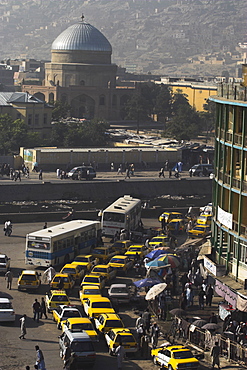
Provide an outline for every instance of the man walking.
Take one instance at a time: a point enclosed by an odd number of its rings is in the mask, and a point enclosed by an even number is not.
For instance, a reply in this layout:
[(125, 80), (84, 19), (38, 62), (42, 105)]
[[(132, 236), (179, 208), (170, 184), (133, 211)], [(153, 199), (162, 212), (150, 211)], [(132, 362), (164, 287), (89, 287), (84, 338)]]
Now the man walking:
[(215, 341), (215, 344), (212, 349), (211, 354), (213, 360), (212, 365), (212, 369), (214, 369), (215, 365), (218, 365), (218, 369), (220, 369), (220, 362), (219, 358), (220, 354), (220, 348), (217, 341), (216, 343)]
[(23, 317), (20, 318), (20, 322), (21, 334), (19, 337), (21, 339), (26, 339), (25, 336), (27, 332), (26, 331), (26, 314), (24, 314)]
[(7, 271), (5, 275), (5, 279), (7, 283), (7, 289), (11, 290), (13, 278), (13, 274), (10, 270), (8, 271)]
[(121, 341), (119, 341), (119, 346), (116, 348), (115, 353), (117, 357), (117, 362), (118, 370), (121, 370), (122, 369), (122, 365), (124, 358), (125, 354), (125, 350), (124, 346), (123, 346)]
[(36, 298), (32, 306), (33, 310), (33, 314), (34, 314), (33, 318), (34, 322), (36, 320), (38, 323), (39, 321), (39, 317), (41, 309), (41, 306), (37, 299)]
[(41, 298), (40, 311), (40, 319), (42, 319), (43, 314), (46, 320), (47, 318), (46, 307), (44, 297)]
[(35, 365), (39, 366), (38, 367), (38, 369), (42, 370), (46, 370), (45, 365), (45, 363), (43, 353), (40, 349), (38, 345), (35, 346), (36, 354), (36, 361)]

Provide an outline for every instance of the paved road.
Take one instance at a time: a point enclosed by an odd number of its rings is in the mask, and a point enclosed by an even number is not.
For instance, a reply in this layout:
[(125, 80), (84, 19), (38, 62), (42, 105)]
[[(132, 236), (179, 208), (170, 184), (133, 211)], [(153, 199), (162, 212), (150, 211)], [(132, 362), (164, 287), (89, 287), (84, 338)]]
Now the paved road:
[[(168, 172), (165, 172), (165, 178), (158, 176), (158, 171), (151, 170), (149, 171), (146, 170), (142, 171), (135, 171), (135, 175), (130, 178), (125, 179), (125, 174), (122, 175), (115, 172), (97, 172), (97, 177), (92, 182), (103, 181), (107, 181), (105, 182), (112, 181), (120, 180), (131, 181), (145, 181), (149, 180), (162, 181), (167, 181), (174, 180), (174, 174), (169, 180), (169, 176)], [(21, 178), (21, 183), (36, 183), (44, 181), (45, 182), (59, 183), (64, 182), (75, 182), (72, 180), (66, 179), (62, 180), (57, 177), (55, 172), (43, 172), (43, 176), (42, 180), (39, 180), (39, 174), (31, 171), (30, 175), (30, 179), (23, 176)], [(20, 182), (19, 180), (15, 181), (10, 180), (7, 176), (0, 176), (0, 184), (4, 184), (13, 183), (19, 184)], [(181, 173), (181, 178), (184, 179), (184, 178), (189, 179), (192, 181), (195, 179), (205, 179), (205, 177), (199, 178), (201, 177), (190, 177), (187, 170)], [(85, 179), (81, 181), (86, 181)]]
[[(24, 263), (25, 235), (28, 233), (42, 228), (43, 223), (31, 224), (15, 224), (13, 234), (10, 238), (4, 237), (3, 232), (0, 235), (0, 253), (6, 253), (11, 259), (12, 270), (15, 277), (12, 290), (7, 292), (4, 277), (0, 276), (0, 295), (13, 299), (13, 305), (17, 315), (15, 324), (3, 324), (0, 326), (1, 330), (0, 343), (0, 369), (5, 370), (24, 369), (27, 364), (32, 370), (35, 359), (35, 352), (34, 347), (37, 343), (43, 351), (45, 357), (47, 370), (62, 370), (62, 362), (59, 357), (58, 340), (59, 331), (49, 315), (48, 319), (41, 320), (40, 323), (35, 323), (32, 319), (32, 304), (35, 298), (40, 299), (45, 293), (47, 288), (43, 285), (38, 293), (19, 292), (17, 289), (17, 277), (20, 271), (26, 267)], [(105, 342), (102, 339), (97, 348), (97, 360), (94, 369), (100, 370), (109, 368), (116, 369), (116, 358), (109, 356)], [(150, 370), (155, 368), (150, 360), (144, 360), (137, 358), (126, 360), (124, 364), (124, 370), (137, 369)], [(126, 326), (133, 328), (137, 317), (132, 309), (121, 307), (120, 311), (120, 315), (124, 321)], [(27, 316), (27, 340), (19, 340), (20, 331), (19, 324), (19, 317), (26, 312)], [(80, 302), (78, 298), (78, 288), (75, 288), (71, 295), (72, 303), (80, 307)], [(203, 363), (201, 369), (206, 369), (210, 368), (207, 364)], [(154, 220), (147, 225), (151, 226), (158, 221)], [(51, 222), (48, 226), (52, 226)]]

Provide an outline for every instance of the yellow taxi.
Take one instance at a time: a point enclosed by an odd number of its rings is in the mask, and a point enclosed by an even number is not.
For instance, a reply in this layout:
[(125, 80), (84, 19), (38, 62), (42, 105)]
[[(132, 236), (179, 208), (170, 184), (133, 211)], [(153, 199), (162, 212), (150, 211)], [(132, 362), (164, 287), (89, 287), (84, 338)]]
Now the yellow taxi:
[(97, 259), (101, 262), (99, 263), (107, 263), (110, 259), (110, 258), (116, 254), (112, 247), (106, 246), (104, 247), (99, 247), (95, 248), (92, 250), (92, 254), (94, 258), (99, 258)]
[(110, 266), (115, 269), (116, 269), (117, 273), (122, 273), (122, 272), (126, 275), (128, 272), (131, 267), (132, 269), (133, 263), (133, 262), (128, 256), (124, 255), (117, 255), (113, 257), (112, 257), (109, 263), (109, 267)]
[(40, 286), (41, 282), (40, 277), (40, 273), (36, 272), (38, 271), (28, 270), (23, 270), (20, 275), (18, 279), (17, 286), (18, 284), (18, 290), (23, 290), (23, 289), (27, 290), (38, 289)]
[(109, 331), (109, 332), (105, 333), (105, 337), (109, 350), (109, 355), (113, 355), (115, 350), (119, 345), (120, 341), (121, 342), (124, 348), (126, 353), (137, 352), (138, 346), (137, 348), (137, 343), (133, 335), (130, 331), (129, 329), (124, 329), (114, 328)]
[(173, 219), (178, 219), (176, 218), (182, 219), (184, 218), (182, 214), (183, 213), (175, 212), (163, 212), (159, 217), (159, 222), (162, 222), (162, 220), (165, 220), (166, 223), (168, 223)]
[(116, 314), (110, 314), (104, 313), (100, 315), (95, 319), (95, 325), (97, 330), (102, 333), (105, 333), (114, 328), (124, 328), (124, 325), (120, 317)]
[(113, 250), (117, 251), (115, 252), (122, 254), (120, 253), (125, 253), (131, 245), (133, 243), (129, 240), (117, 240), (117, 242), (116, 240), (112, 246)]
[(149, 251), (145, 246), (141, 245), (131, 245), (125, 253), (124, 255), (128, 256), (131, 260), (135, 259), (138, 254), (139, 259), (140, 258), (143, 258)]
[(98, 335), (93, 326), (91, 321), (88, 318), (84, 317), (72, 318), (71, 316), (71, 318), (67, 318), (66, 320), (62, 322), (61, 327), (62, 325), (62, 331), (69, 330), (73, 332), (77, 332), (84, 331), (88, 334), (92, 341), (98, 341)]
[(116, 270), (109, 266), (109, 264), (105, 265), (97, 265), (92, 269), (91, 273), (94, 274), (100, 275), (104, 277), (106, 281), (109, 281), (115, 278), (116, 276)]
[(207, 225), (211, 226), (212, 216), (212, 214), (201, 214), (197, 219), (197, 224), (200, 224)]
[(70, 305), (70, 302), (68, 297), (65, 291), (61, 290), (51, 290), (50, 292), (46, 293), (45, 300), (48, 312), (52, 312), (55, 309), (60, 305)]
[(80, 264), (85, 270), (90, 271), (94, 265), (95, 266), (99, 262), (98, 258), (93, 257), (91, 254), (89, 255), (80, 255), (76, 256), (72, 264)]
[(208, 236), (210, 233), (211, 227), (208, 225), (198, 224), (192, 229), (188, 231), (188, 236), (191, 238), (202, 238)]
[(170, 241), (168, 236), (166, 235), (158, 235), (160, 236), (153, 237), (149, 242), (149, 246), (153, 248), (154, 249), (158, 247), (169, 247), (170, 245)]
[(53, 321), (57, 323), (57, 328), (60, 329), (63, 321), (67, 320), (67, 318), (78, 318), (82, 317), (82, 316), (79, 310), (74, 306), (63, 305), (59, 305), (58, 307), (54, 309), (52, 313), (53, 317)]
[(94, 285), (84, 285), (79, 293), (79, 296), (82, 304), (84, 300), (91, 297), (97, 297), (102, 296), (101, 293), (101, 291), (98, 286)]
[(108, 298), (104, 297), (99, 297), (95, 298), (89, 298), (83, 301), (83, 306), (85, 314), (90, 318), (95, 318), (99, 316), (100, 314), (105, 313), (115, 313), (114, 309), (112, 307), (111, 302)]
[(60, 269), (60, 273), (67, 274), (68, 274), (72, 277), (74, 281), (79, 281), (79, 283), (84, 275), (84, 271), (83, 267), (77, 264), (65, 264), (61, 270)]
[(66, 274), (58, 273), (56, 274), (55, 274), (50, 284), (50, 288), (54, 290), (57, 289), (61, 279), (63, 279), (62, 280), (64, 284), (63, 289), (67, 291), (71, 290), (74, 286), (75, 282), (69, 274)]
[(95, 274), (89, 273), (91, 274), (86, 275), (83, 279), (81, 284), (81, 288), (86, 285), (92, 285), (96, 286), (100, 289), (103, 289), (105, 285), (105, 278), (102, 276)]
[(178, 233), (186, 231), (185, 230), (185, 223), (184, 219), (176, 218), (174, 219), (173, 219), (168, 223), (167, 228), (170, 231), (174, 231), (178, 232)]
[(167, 346), (161, 347), (151, 350), (151, 354), (154, 364), (158, 365), (163, 368), (168, 368), (169, 370), (178, 369), (182, 369), (199, 370), (199, 361), (195, 358), (190, 350), (182, 345), (169, 345)]

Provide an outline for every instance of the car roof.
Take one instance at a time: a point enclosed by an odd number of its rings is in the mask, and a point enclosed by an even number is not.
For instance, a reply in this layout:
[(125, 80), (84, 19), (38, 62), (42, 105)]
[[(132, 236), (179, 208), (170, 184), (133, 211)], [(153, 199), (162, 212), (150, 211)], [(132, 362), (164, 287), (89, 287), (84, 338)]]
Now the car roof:
[(117, 333), (122, 334), (120, 333), (124, 334), (128, 334), (133, 335), (130, 331), (129, 329), (125, 328), (114, 328), (110, 330), (113, 331), (116, 335)]
[(95, 273), (96, 274), (92, 273), (88, 273), (90, 274), (84, 276), (83, 280), (88, 277), (95, 277), (99, 278), (99, 275)]
[(64, 310), (68, 309), (69, 310), (74, 310), (79, 311), (78, 308), (72, 305), (60, 305), (58, 306)]
[(128, 257), (124, 255), (116, 255), (111, 258), (116, 258), (125, 259)]
[(119, 314), (113, 313), (103, 313), (99, 315), (102, 316), (103, 316), (108, 319), (114, 319), (121, 320), (121, 318), (117, 315)]
[(56, 273), (53, 278), (58, 276), (61, 277), (69, 277), (69, 274), (65, 273)]
[(92, 297), (86, 298), (89, 300), (93, 302), (100, 302), (98, 301), (102, 302), (102, 301), (106, 302), (110, 302), (110, 299), (106, 297), (100, 296), (101, 297), (96, 296), (98, 297)]
[(71, 267), (75, 268), (75, 264), (74, 264), (68, 263), (70, 264), (65, 264), (62, 268), (61, 270), (68, 267), (73, 268)]
[(145, 246), (137, 244), (133, 244), (129, 246), (129, 249), (133, 247), (137, 248), (135, 247), (137, 247), (141, 248)]
[(36, 273), (36, 271), (32, 270), (24, 270), (23, 269), (22, 274), (26, 274), (35, 275)]
[(122, 287), (127, 288), (127, 284), (112, 284), (110, 287), (110, 289), (114, 287), (120, 288), (124, 288)]
[(0, 303), (8, 303), (11, 301), (7, 298), (0, 298)]
[(88, 334), (84, 331), (80, 332), (71, 332), (71, 331), (66, 329), (64, 332), (70, 339), (72, 342), (73, 340), (80, 341), (91, 341), (91, 339)]
[(71, 324), (76, 323), (92, 323), (90, 319), (87, 317), (79, 317), (75, 318), (67, 318), (66, 322), (67, 321), (69, 321)]
[(82, 287), (83, 291), (84, 289), (88, 289), (99, 290), (100, 291), (99, 287), (95, 285), (83, 285)]
[(78, 255), (74, 258), (80, 257), (84, 257), (89, 258), (87, 257), (92, 257), (92, 255), (90, 254), (86, 255)]
[(52, 290), (49, 292), (53, 295), (66, 295), (66, 292), (63, 290)]
[(5, 254), (0, 254), (0, 258), (3, 258), (8, 256)]

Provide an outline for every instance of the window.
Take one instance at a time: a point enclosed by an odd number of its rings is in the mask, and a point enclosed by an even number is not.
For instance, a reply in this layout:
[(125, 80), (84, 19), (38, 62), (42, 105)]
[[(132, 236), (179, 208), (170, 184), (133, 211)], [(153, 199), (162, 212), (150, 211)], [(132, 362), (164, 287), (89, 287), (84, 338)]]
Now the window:
[(28, 125), (32, 125), (32, 114), (29, 114), (28, 117)]
[(35, 114), (35, 118), (34, 121), (35, 125), (39, 125), (39, 114)]
[(85, 86), (85, 81), (83, 80), (81, 80), (80, 83), (81, 86)]

